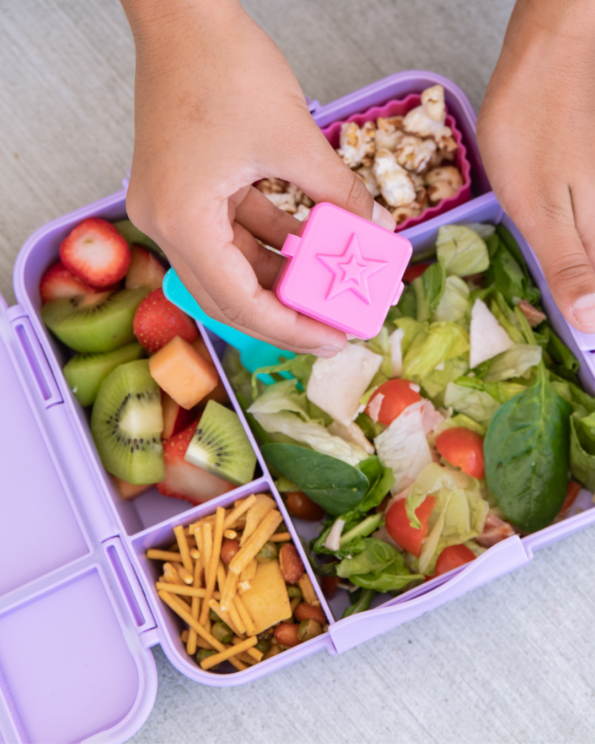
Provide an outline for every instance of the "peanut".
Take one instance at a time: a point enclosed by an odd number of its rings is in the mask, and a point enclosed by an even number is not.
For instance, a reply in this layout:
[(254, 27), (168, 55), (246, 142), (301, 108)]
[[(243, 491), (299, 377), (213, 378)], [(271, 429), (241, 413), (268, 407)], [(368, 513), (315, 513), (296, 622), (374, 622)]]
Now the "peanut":
[(298, 630), (299, 626), (297, 624), (287, 623), (280, 623), (275, 629), (274, 635), (279, 644), (286, 647), (292, 647), (297, 645), (301, 642), (298, 636)]
[(321, 607), (316, 607), (303, 602), (302, 602), (295, 608), (294, 615), (297, 621), (301, 623), (301, 622), (312, 619), (323, 625), (326, 623), (326, 618)]
[(239, 550), (240, 548), (239, 541), (236, 539), (227, 539), (227, 538), (223, 540), (221, 548), (221, 558), (225, 564), (229, 564), (232, 559)]
[(287, 543), (280, 549), (279, 558), (281, 571), (284, 581), (289, 584), (296, 584), (304, 573), (304, 565), (294, 544)]

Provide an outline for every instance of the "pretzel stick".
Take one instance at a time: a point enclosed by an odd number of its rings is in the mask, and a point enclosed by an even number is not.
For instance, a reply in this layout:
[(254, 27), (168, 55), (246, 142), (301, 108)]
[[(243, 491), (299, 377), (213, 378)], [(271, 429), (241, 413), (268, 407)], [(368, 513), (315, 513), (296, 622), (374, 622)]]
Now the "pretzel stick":
[[(192, 628), (190, 628), (187, 646), (187, 652), (191, 657), (196, 653), (197, 639), (197, 632)], [(201, 583), (202, 567), (201, 561), (197, 560), (194, 565), (194, 577), (193, 588), (199, 588)], [(191, 603), (191, 614), (195, 620), (198, 620), (200, 605), (200, 597), (194, 596)]]
[[(245, 654), (250, 657), (256, 662), (262, 660), (264, 654), (260, 651), (254, 647), (245, 652)], [(236, 645), (246, 639), (239, 637), (234, 637), (231, 644)]]
[(230, 617), (242, 635), (246, 633), (246, 628), (237, 610), (235, 605), (232, 600), (232, 603), (230, 604), (228, 612)]
[(181, 562), (182, 558), (180, 553), (166, 550), (149, 549), (146, 554), (148, 559), (155, 560), (169, 561), (176, 562)]
[(253, 647), (258, 641), (254, 636), (253, 638), (249, 638), (234, 646), (233, 645), (220, 653), (206, 658), (200, 664), (201, 668), (206, 671), (212, 667), (217, 665), (223, 661), (232, 659), (236, 655)]
[(241, 516), (256, 502), (256, 497), (252, 495), (247, 498), (240, 501), (237, 505), (226, 518), (224, 524), (224, 529), (231, 529), (239, 518)]
[(193, 573), (187, 570), (186, 567), (181, 564), (177, 564), (175, 567), (178, 574), (185, 584), (191, 586), (193, 583)]
[(163, 566), (163, 572), (165, 580), (173, 584), (178, 584), (183, 585), (184, 583), (180, 577), (176, 568), (173, 563), (166, 562)]
[[(162, 590), (177, 595), (191, 597), (204, 598), (206, 595), (206, 588), (199, 588), (183, 585), (178, 585), (161, 582), (157, 582), (156, 585), (157, 591)], [(213, 597), (219, 601), (221, 597), (221, 592), (214, 592)]]
[(275, 510), (268, 512), (262, 521), (242, 548), (233, 557), (229, 565), (229, 570), (239, 575), (242, 571), (258, 553), (283, 520), (283, 517), (279, 511)]
[(228, 571), (225, 583), (221, 591), (221, 607), (228, 612), (232, 601), (236, 593), (239, 575), (230, 571)]
[(291, 541), (291, 536), (289, 532), (282, 532), (278, 533), (272, 535), (269, 539), (269, 541), (274, 543), (277, 542)]
[[(205, 561), (205, 570), (208, 565), (208, 577), (206, 583), (207, 592), (200, 616), (200, 621), (203, 626), (208, 619), (209, 609), (208, 604), (214, 591), (218, 568), (224, 527), (225, 510), (221, 507), (218, 507), (216, 514), (215, 533), (213, 538), (212, 551), (209, 564)], [(208, 524), (203, 527), (203, 534), (206, 539)], [(205, 549), (206, 547), (206, 540), (205, 541)]]
[(231, 619), (228, 613), (223, 610), (218, 602), (214, 599), (209, 601), (209, 606), (232, 631), (235, 635), (241, 635), (237, 628)]
[(179, 525), (173, 528), (178, 544), (184, 568), (191, 574), (193, 573), (193, 566), (189, 551), (187, 540), (184, 531), (183, 525)]
[(240, 596), (236, 595), (233, 600), (236, 608), (246, 628), (246, 632), (248, 636), (252, 636), (256, 635), (256, 631), (254, 623)]
[[(159, 597), (178, 615), (208, 643), (215, 649), (219, 651), (225, 651), (225, 646), (219, 642), (216, 638), (206, 631), (202, 625), (193, 618), (188, 609), (181, 600), (165, 591), (159, 591)], [(233, 663), (237, 660), (232, 660), (231, 663), (240, 671), (246, 668), (241, 662)]]

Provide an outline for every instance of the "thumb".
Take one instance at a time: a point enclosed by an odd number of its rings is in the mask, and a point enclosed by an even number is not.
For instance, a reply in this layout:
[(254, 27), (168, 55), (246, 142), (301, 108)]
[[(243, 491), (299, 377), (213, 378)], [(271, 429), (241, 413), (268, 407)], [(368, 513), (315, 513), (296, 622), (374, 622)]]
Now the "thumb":
[(545, 221), (537, 230), (524, 232), (540, 262), (554, 300), (567, 321), (580, 331), (587, 333), (595, 333), (595, 272), (579, 235), (574, 225), (562, 226), (551, 220)]
[(285, 162), (285, 179), (295, 184), (315, 202), (329, 202), (392, 231), (396, 228), (396, 221), (390, 212), (374, 200), (363, 181), (342, 161), (311, 117), (309, 111), (305, 116), (300, 135), (306, 146), (296, 149), (297, 155)]

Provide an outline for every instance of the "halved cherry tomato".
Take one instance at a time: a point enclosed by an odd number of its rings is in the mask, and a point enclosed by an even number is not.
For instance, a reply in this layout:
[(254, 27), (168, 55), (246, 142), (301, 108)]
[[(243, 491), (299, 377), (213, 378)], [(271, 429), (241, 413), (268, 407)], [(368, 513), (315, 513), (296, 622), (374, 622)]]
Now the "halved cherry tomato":
[[(387, 426), (389, 426), (408, 406), (421, 400), (420, 394), (411, 388), (412, 382), (404, 379), (391, 379), (379, 386), (372, 395), (365, 412), (374, 419)], [(380, 393), (383, 397), (377, 417), (371, 415), (370, 408), (374, 411), (373, 403), (375, 399)]]
[(417, 277), (421, 276), (424, 272), (430, 265), (429, 263), (425, 262), (414, 264), (408, 266), (403, 275), (403, 280), (408, 283), (412, 283)]
[(559, 515), (564, 515), (571, 507), (574, 503), (577, 497), (580, 492), (582, 487), (579, 483), (570, 481), (568, 485), (566, 498), (560, 510)]
[(472, 430), (462, 427), (458, 427), (444, 430), (436, 439), (436, 447), (440, 455), (452, 465), (459, 468), (465, 473), (475, 478), (481, 479), (485, 478), (483, 448), (484, 438)]
[(290, 514), (295, 517), (309, 521), (318, 521), (324, 518), (325, 512), (322, 508), (303, 493), (301, 492), (288, 492), (286, 495), (286, 506)]
[(436, 568), (434, 576), (438, 576), (444, 574), (469, 562), (473, 561), (476, 557), (474, 553), (462, 543), (445, 548), (438, 557), (436, 564)]
[(386, 528), (391, 538), (402, 548), (417, 557), (420, 555), (423, 541), (427, 536), (429, 531), (428, 521), (435, 504), (435, 497), (427, 496), (415, 511), (415, 513), (421, 524), (420, 528), (411, 527), (406, 511), (406, 498), (400, 499), (393, 504), (386, 515)]

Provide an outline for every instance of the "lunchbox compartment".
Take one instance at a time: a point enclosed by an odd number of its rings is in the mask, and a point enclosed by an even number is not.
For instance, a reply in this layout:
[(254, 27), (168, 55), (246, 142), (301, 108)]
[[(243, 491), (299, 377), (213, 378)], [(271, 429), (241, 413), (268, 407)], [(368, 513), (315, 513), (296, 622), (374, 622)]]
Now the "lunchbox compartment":
[(185, 526), (215, 512), (218, 507), (230, 508), (236, 500), (258, 493), (268, 493), (274, 498), (287, 526), (320, 601), (329, 623), (335, 622), (306, 556), (293, 523), (276, 491), (267, 479), (263, 478), (194, 508), (190, 513), (185, 514), (183, 519), (173, 518), (132, 538), (131, 546), (147, 598), (161, 631), (160, 640), (169, 659), (183, 674), (205, 684), (219, 686), (242, 683), (245, 677), (254, 677), (284, 666), (330, 645), (328, 634), (324, 634), (283, 652), (272, 658), (261, 662), (241, 672), (236, 671), (229, 663), (223, 664), (217, 672), (203, 671), (193, 658), (189, 657), (179, 635), (186, 625), (158, 596), (154, 585), (161, 573), (162, 562), (147, 559), (146, 551), (152, 548), (167, 549), (175, 542), (174, 527), (180, 524)]

